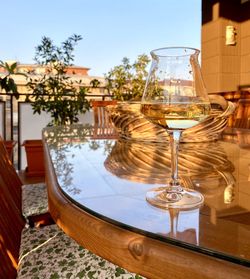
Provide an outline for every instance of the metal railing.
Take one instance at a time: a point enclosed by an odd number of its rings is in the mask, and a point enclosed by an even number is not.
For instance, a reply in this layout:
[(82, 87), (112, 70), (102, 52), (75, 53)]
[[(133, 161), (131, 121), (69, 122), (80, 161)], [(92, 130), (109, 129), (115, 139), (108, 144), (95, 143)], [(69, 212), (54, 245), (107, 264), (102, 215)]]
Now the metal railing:
[[(14, 150), (13, 155), (13, 161), (17, 169), (23, 168), (22, 163), (23, 152), (21, 152), (22, 142), (30, 137), (30, 133), (28, 133), (26, 137), (24, 131), (30, 131), (30, 120), (34, 118), (38, 125), (45, 121), (46, 116), (37, 114), (30, 113), (30, 117), (28, 121), (25, 122), (22, 116), (25, 110), (29, 107), (31, 102), (25, 102), (26, 96), (28, 95), (32, 98), (32, 94), (24, 93), (19, 94), (19, 99), (16, 99), (12, 94), (0, 93), (0, 133), (3, 139), (8, 140), (13, 140), (17, 143)], [(107, 94), (103, 94), (91, 93), (86, 94), (86, 98), (89, 100), (108, 100), (112, 99), (112, 95), (107, 92)]]

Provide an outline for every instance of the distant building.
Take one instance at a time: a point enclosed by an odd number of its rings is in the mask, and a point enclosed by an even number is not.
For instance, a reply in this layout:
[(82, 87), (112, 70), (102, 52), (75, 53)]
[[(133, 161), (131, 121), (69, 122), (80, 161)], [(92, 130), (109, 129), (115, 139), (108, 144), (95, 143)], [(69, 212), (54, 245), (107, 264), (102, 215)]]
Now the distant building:
[[(42, 65), (34, 64), (22, 64), (18, 63), (17, 66), (18, 72), (26, 73), (31, 72), (32, 72), (35, 74), (44, 74), (46, 71), (47, 67)], [(67, 70), (67, 74), (71, 75), (75, 74), (83, 76), (88, 76), (88, 71), (91, 69), (89, 68), (77, 66), (70, 66), (65, 70)], [(17, 61), (6, 61), (7, 63), (11, 65), (13, 63)], [(1, 66), (0, 69), (0, 73), (4, 73), (5, 71)]]
[[(90, 92), (94, 94), (105, 94), (105, 81), (104, 77), (89, 76), (88, 72), (90, 68), (83, 67), (72, 65), (74, 66), (69, 66), (66, 68), (67, 74), (73, 81), (76, 81), (76, 87), (78, 82), (81, 80), (82, 86), (86, 86), (91, 88)], [(24, 64), (18, 63), (17, 68), (17, 72), (24, 73), (31, 77), (37, 76), (41, 76), (47, 72), (45, 71), (49, 68), (48, 67), (44, 65), (32, 64)], [(26, 85), (27, 84), (27, 80), (26, 76), (18, 75), (13, 76), (13, 77), (18, 87), (19, 94), (20, 93), (30, 93)], [(98, 80), (100, 83), (97, 88), (93, 88), (91, 85), (91, 81), (95, 79)], [(6, 73), (4, 68), (0, 67), (0, 76), (2, 76)], [(10, 66), (13, 62), (17, 62), (15, 61), (6, 61)]]

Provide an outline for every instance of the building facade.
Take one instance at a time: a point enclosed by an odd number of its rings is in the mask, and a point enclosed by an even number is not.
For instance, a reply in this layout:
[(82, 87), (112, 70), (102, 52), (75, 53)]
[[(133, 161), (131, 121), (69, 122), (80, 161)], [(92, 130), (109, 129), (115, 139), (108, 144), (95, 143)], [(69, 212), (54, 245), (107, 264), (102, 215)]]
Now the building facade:
[(214, 93), (235, 92), (244, 88), (246, 89), (250, 87), (250, 0), (202, 0), (202, 31), (201, 38), (202, 68), (204, 77), (209, 93)]
[[(69, 78), (77, 84), (81, 80), (82, 86), (91, 87), (91, 93), (96, 94), (105, 94), (105, 81), (104, 77), (89, 76), (88, 72), (90, 69), (85, 67), (75, 66), (68, 66), (66, 69), (66, 73)], [(17, 84), (19, 93), (22, 94), (31, 93), (27, 87), (27, 77), (31, 77), (34, 78), (35, 76), (39, 77), (45, 74), (48, 68), (46, 66), (34, 64), (25, 64), (17, 63), (17, 72), (26, 74), (28, 76), (18, 75), (14, 75), (13, 78)], [(100, 82), (98, 88), (93, 88), (90, 82), (94, 79), (96, 79)], [(0, 67), (0, 76), (4, 76), (6, 73), (5, 69)], [(9, 64), (17, 61), (9, 61), (11, 62), (5, 61)]]

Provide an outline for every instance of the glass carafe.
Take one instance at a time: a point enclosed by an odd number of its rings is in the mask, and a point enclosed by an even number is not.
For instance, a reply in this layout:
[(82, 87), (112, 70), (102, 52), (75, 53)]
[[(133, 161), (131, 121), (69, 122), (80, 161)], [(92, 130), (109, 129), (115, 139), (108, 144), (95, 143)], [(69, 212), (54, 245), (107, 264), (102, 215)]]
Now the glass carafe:
[(159, 49), (151, 51), (152, 62), (141, 103), (141, 111), (148, 120), (167, 131), (170, 137), (171, 153), (171, 168), (172, 170), (171, 179), (168, 184), (158, 188), (153, 189), (147, 192), (146, 198), (149, 203), (155, 206), (163, 208), (190, 208), (200, 206), (204, 200), (203, 196), (198, 192), (194, 190), (184, 188), (178, 175), (178, 149), (181, 135), (184, 130), (192, 127), (200, 123), (209, 117), (211, 109), (207, 92), (202, 77), (200, 66), (198, 60), (199, 50), (193, 48), (181, 47), (172, 47)]

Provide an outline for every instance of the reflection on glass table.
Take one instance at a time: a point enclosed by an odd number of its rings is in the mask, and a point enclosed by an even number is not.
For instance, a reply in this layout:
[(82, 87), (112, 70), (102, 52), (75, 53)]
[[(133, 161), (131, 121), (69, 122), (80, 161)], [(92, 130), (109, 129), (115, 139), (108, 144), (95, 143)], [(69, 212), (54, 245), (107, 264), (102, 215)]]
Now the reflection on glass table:
[(59, 185), (66, 197), (81, 208), (97, 217), (121, 227), (156, 239), (220, 258), (245, 265), (250, 265), (250, 232), (249, 213), (250, 209), (249, 174), (250, 148), (241, 148), (238, 144), (225, 141), (220, 141), (205, 143), (185, 143), (180, 145), (179, 164), (180, 176), (185, 186), (199, 191), (205, 196), (205, 205), (200, 209), (176, 212), (161, 209), (151, 206), (145, 200), (145, 193), (153, 187), (162, 185), (167, 180), (166, 173), (170, 174), (170, 157), (168, 145), (163, 145), (159, 149), (155, 143), (141, 143), (137, 141), (116, 139), (108, 140), (91, 140), (91, 131), (87, 132), (84, 126), (79, 125), (77, 134), (67, 131), (60, 131), (60, 136), (55, 139), (50, 129), (46, 129), (46, 140)]

